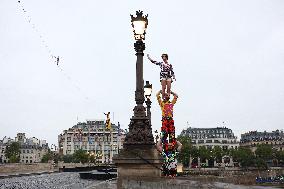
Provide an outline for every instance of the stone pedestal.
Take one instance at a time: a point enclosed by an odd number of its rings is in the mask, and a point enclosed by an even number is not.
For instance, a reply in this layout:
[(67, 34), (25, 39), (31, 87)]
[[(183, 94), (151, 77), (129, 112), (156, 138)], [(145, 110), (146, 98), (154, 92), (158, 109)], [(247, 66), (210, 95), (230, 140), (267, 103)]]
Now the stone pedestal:
[(144, 180), (148, 180), (152, 178), (160, 178), (161, 174), (161, 168), (163, 161), (162, 157), (157, 150), (154, 145), (128, 145), (123, 149), (122, 149), (118, 155), (113, 158), (114, 161), (117, 167), (118, 172), (117, 189), (127, 189), (132, 187), (126, 184), (130, 180), (138, 180), (142, 181)]

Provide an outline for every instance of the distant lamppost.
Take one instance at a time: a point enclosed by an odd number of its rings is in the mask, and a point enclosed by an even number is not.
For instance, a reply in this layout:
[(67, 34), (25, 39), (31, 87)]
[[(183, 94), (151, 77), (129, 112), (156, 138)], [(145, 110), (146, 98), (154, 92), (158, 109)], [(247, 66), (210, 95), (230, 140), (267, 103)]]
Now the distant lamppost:
[(151, 107), (151, 103), (152, 103), (150, 99), (151, 98), (152, 90), (152, 84), (149, 83), (149, 81), (146, 81), (146, 83), (144, 87), (144, 94), (146, 98), (146, 101), (145, 102), (147, 106), (147, 116), (149, 119), (149, 123), (151, 126), (151, 110), (150, 112)]
[(156, 145), (158, 143), (159, 135), (157, 130), (155, 130), (155, 137)]
[(154, 145), (154, 139), (152, 133), (151, 125), (149, 119), (146, 115), (145, 108), (143, 105), (144, 101), (144, 93), (143, 66), (143, 59), (145, 47), (145, 43), (143, 41), (145, 38), (146, 30), (148, 23), (148, 18), (147, 20), (148, 15), (143, 16), (143, 11), (138, 10), (140, 11), (136, 11), (136, 17), (131, 14), (131, 19), (134, 35), (136, 41), (134, 44), (134, 48), (136, 52), (137, 59), (136, 64), (136, 86), (135, 97), (136, 105), (133, 110), (134, 114), (131, 119), (129, 126), (129, 131), (126, 136), (124, 144), (125, 148), (135, 145), (139, 144), (144, 145)]

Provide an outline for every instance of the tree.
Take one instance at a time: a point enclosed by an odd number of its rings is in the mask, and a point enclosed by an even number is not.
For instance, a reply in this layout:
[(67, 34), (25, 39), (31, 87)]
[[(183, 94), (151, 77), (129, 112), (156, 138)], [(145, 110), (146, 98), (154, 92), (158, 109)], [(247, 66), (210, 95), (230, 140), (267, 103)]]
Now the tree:
[(198, 152), (199, 152), (199, 156), (201, 160), (202, 163), (207, 159), (211, 158), (210, 157), (210, 151), (204, 146), (200, 146)]
[(195, 146), (191, 146), (190, 149), (190, 157), (193, 158), (198, 158), (199, 156), (199, 151), (197, 147)]
[(244, 148), (240, 147), (241, 148), (238, 148), (236, 152), (237, 160), (241, 165), (241, 166), (246, 168), (250, 166), (254, 166), (254, 161), (255, 157), (252, 151), (248, 148)]
[(275, 153), (276, 159), (277, 159), (279, 164), (282, 165), (284, 165), (284, 151), (278, 151)]
[(264, 160), (265, 161), (271, 160), (272, 158), (272, 146), (267, 144), (261, 144), (259, 145), (258, 145), (256, 150), (255, 153), (257, 157)]
[(67, 154), (66, 156), (65, 154), (62, 158), (63, 162), (66, 163), (70, 163), (75, 162), (74, 159), (73, 155)]
[(46, 163), (50, 160), (53, 160), (54, 159), (53, 154), (49, 149), (48, 152), (45, 154), (43, 156), (41, 160), (42, 163)]
[(8, 158), (10, 163), (18, 163), (20, 160), (20, 144), (17, 142), (12, 142), (11, 144), (6, 147), (5, 153), (5, 157)]
[(73, 155), (75, 162), (79, 162), (83, 163), (83, 164), (88, 162), (89, 160), (89, 155), (86, 153), (87, 152), (81, 149), (80, 149), (76, 151), (75, 152)]
[(217, 163), (221, 163), (222, 162), (223, 152), (222, 148), (219, 146), (215, 146), (213, 149), (213, 153), (214, 159), (215, 159)]
[(178, 162), (183, 164), (185, 166), (189, 166), (190, 151), (191, 145), (191, 141), (190, 137), (184, 136), (178, 136), (177, 139), (182, 145), (182, 148), (180, 152), (177, 157)]
[(262, 159), (258, 157), (256, 159), (255, 157), (254, 163), (255, 161), (255, 165), (259, 170), (263, 169), (267, 169), (267, 163)]

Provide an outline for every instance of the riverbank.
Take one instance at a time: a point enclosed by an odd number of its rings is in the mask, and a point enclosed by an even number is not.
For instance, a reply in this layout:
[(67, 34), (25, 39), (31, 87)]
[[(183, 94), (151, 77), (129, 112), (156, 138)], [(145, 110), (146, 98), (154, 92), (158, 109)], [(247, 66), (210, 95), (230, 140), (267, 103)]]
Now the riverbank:
[(5, 164), (0, 164), (0, 174), (1, 176), (10, 175), (17, 175), (26, 174), (30, 174), (34, 173), (35, 174), (43, 172), (49, 173), (47, 172), (58, 172), (59, 169), (50, 163), (34, 163), (30, 164), (14, 163), (7, 163)]
[(39, 172), (23, 173), (16, 173), (4, 174), (0, 174), (0, 179), (4, 179), (9, 178), (18, 177), (29, 176), (38, 175), (47, 174), (58, 173), (58, 171), (41, 171), (43, 172)]

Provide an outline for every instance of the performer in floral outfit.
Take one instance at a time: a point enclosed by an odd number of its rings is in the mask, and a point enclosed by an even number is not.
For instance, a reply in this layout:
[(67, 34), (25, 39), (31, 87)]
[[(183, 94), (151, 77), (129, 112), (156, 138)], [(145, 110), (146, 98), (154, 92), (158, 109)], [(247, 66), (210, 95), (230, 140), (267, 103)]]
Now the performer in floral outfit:
[(162, 95), (164, 98), (166, 91), (169, 96), (171, 92), (171, 84), (173, 80), (176, 80), (175, 75), (174, 73), (172, 63), (171, 65), (168, 61), (168, 55), (166, 54), (162, 54), (162, 57), (161, 55), (163, 61), (159, 62), (154, 60), (150, 58), (149, 54), (147, 54), (148, 59), (153, 63), (159, 66), (160, 66), (161, 71), (160, 72), (160, 79), (162, 87)]
[(166, 93), (162, 101), (160, 94), (162, 93), (162, 89), (156, 94), (157, 98), (157, 99), (162, 111), (162, 119), (161, 136), (162, 150), (162, 154), (164, 158), (163, 172), (165, 176), (175, 176), (176, 174), (176, 150), (177, 142), (175, 136), (175, 129), (173, 117), (173, 108), (175, 103), (176, 103), (178, 96), (175, 92), (171, 92), (175, 98), (171, 101), (170, 100), (170, 95)]

